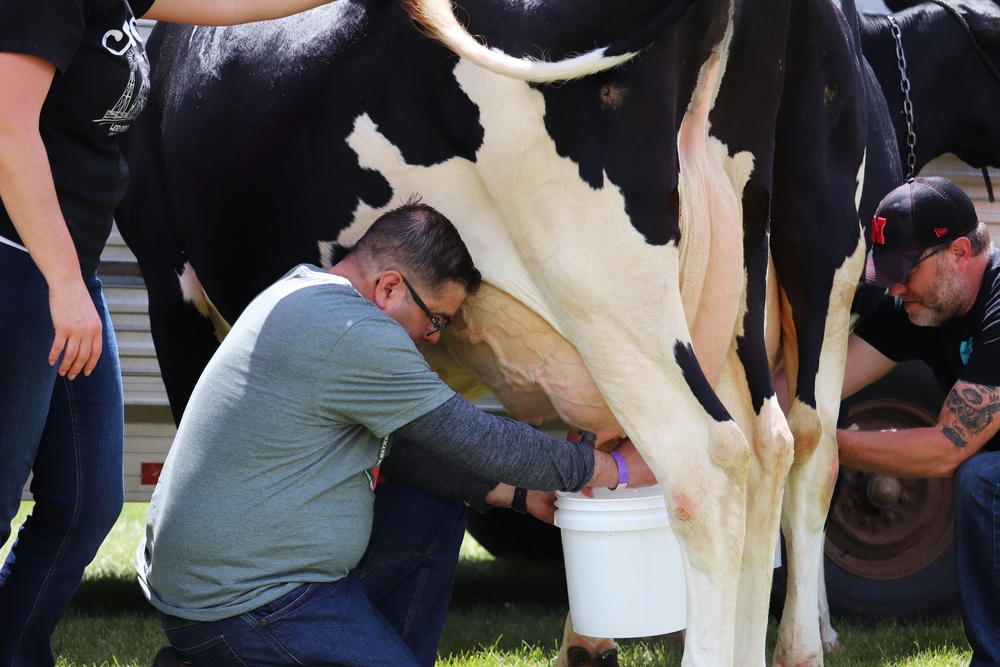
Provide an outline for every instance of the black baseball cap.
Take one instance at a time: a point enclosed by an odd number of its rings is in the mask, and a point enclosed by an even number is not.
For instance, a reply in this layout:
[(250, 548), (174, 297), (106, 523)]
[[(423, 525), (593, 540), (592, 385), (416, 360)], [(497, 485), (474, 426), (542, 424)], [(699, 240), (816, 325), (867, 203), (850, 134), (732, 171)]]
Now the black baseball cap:
[(871, 235), (872, 247), (867, 259), (865, 279), (883, 288), (901, 282), (919, 260), (925, 249), (966, 235), (978, 226), (978, 217), (972, 202), (962, 189), (948, 179), (940, 177), (917, 177), (909, 180), (886, 195), (880, 203), (872, 221)]

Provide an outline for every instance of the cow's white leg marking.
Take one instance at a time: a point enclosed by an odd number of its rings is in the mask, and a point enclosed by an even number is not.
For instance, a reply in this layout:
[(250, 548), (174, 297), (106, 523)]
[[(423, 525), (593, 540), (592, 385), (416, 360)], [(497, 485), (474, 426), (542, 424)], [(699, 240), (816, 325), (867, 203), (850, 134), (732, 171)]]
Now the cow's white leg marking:
[[(844, 373), (851, 302), (864, 261), (865, 252), (864, 243), (860, 242), (856, 250), (836, 272), (831, 292), (816, 387), (817, 409), (813, 409), (795, 399), (789, 408), (788, 421), (795, 438), (795, 458), (787, 482), (782, 511), (782, 523), (788, 556), (788, 582), (784, 610), (773, 663), (784, 666), (823, 665), (823, 652), (818, 615), (820, 564), (823, 557), (823, 528), (838, 469), (836, 426)], [(789, 378), (797, 370), (795, 361), (787, 370)], [(790, 395), (794, 394), (793, 378), (789, 387)]]
[[(819, 596), (818, 604), (820, 631), (821, 639), (824, 651), (828, 652), (840, 650), (841, 646), (838, 638), (838, 634), (832, 626), (830, 616), (830, 611), (825, 582), (825, 560), (821, 558), (819, 564), (818, 590)], [(821, 539), (825, 545), (825, 531)]]
[(194, 306), (202, 316), (210, 320), (214, 328), (215, 336), (220, 343), (230, 331), (231, 326), (216, 308), (201, 284), (192, 265), (187, 261), (178, 277), (183, 300)]

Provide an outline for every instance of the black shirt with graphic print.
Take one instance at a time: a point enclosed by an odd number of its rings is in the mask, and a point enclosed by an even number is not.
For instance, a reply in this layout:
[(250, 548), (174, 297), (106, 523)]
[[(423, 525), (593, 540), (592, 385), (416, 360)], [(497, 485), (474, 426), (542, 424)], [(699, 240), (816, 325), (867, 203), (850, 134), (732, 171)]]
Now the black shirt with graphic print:
[[(51, 166), (59, 202), (78, 253), (83, 274), (95, 271), (112, 226), (113, 212), (127, 185), (128, 171), (118, 146), (118, 137), (140, 113), (149, 89), (149, 66), (134, 17), (147, 11), (153, 0), (85, 0), (5, 0), (0, 3), (0, 51), (34, 55), (50, 61), (58, 68), (41, 112), (40, 129)], [(0, 236), (20, 244), (21, 240), (4, 207), (0, 204)]]
[[(855, 330), (859, 336), (888, 358), (897, 362), (915, 359), (924, 361), (929, 366), (942, 390), (947, 394), (957, 381), (1000, 388), (1000, 250), (993, 247), (976, 301), (968, 313), (935, 327), (918, 326), (910, 322), (900, 299), (886, 296), (876, 302), (862, 317)], [(1000, 449), (1000, 433), (987, 444), (986, 450)]]

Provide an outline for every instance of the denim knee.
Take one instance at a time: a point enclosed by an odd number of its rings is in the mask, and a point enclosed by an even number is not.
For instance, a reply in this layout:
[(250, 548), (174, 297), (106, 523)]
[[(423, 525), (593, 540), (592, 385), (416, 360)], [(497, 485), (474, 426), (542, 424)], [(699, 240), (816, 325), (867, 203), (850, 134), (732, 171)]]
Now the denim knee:
[(992, 499), (1000, 483), (1000, 452), (983, 452), (972, 456), (959, 467), (954, 476), (954, 491), (956, 508), (960, 509), (964, 507), (978, 507), (982, 509), (991, 509), (993, 505)]

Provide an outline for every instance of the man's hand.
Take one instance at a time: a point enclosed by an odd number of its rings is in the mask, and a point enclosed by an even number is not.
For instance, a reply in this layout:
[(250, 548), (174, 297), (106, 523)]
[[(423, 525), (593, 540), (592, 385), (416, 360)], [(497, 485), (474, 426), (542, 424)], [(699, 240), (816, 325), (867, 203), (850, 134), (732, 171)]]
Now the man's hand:
[(554, 524), (554, 513), (556, 509), (555, 504), (556, 496), (555, 492), (533, 491), (528, 491), (527, 498), (527, 507), (528, 513), (540, 520), (549, 524)]
[(640, 488), (654, 485), (658, 483), (654, 475), (630, 439), (626, 437), (620, 441), (615, 448), (624, 458), (629, 470), (629, 479), (628, 486), (631, 488)]
[[(540, 520), (550, 524), (554, 523), (555, 502), (556, 496), (554, 492), (528, 490), (526, 498), (526, 504), (527, 512)], [(514, 493), (515, 487), (504, 483), (499, 483), (485, 496), (485, 502), (492, 506), (510, 508)]]
[[(619, 442), (614, 449), (623, 458), (628, 469), (628, 487), (633, 488), (646, 487), (657, 484), (657, 480), (629, 438), (626, 437)], [(597, 486), (615, 489), (619, 483), (619, 473), (618, 464), (610, 454), (597, 449), (595, 453), (595, 473), (586, 487), (580, 491), (586, 496), (593, 497), (592, 488)]]

